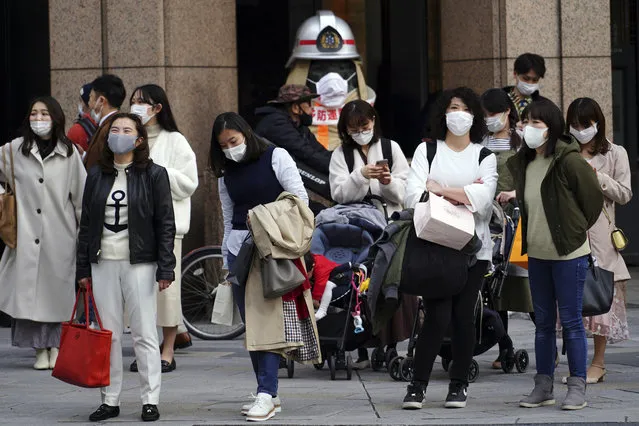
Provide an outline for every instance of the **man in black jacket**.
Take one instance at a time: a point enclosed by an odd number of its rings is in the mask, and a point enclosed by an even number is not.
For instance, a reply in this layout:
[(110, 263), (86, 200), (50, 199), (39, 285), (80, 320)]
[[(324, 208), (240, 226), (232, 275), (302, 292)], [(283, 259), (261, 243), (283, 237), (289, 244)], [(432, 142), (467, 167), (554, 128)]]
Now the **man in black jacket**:
[(286, 149), (297, 163), (301, 163), (321, 174), (328, 175), (331, 153), (320, 144), (308, 127), (312, 124), (313, 116), (313, 109), (310, 101), (319, 95), (312, 93), (306, 86), (290, 84), (280, 88), (278, 96), (275, 100), (269, 101), (268, 105), (256, 109), (256, 115), (262, 117), (256, 128), (256, 133), (265, 138), (277, 146)]

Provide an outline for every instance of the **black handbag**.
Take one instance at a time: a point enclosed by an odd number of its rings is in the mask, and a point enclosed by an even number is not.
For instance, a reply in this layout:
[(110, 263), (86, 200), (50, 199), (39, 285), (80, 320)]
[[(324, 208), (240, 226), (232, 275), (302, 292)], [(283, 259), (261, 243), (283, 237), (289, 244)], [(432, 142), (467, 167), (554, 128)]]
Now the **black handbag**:
[(255, 245), (250, 233), (244, 241), (232, 266), (229, 271), (228, 281), (235, 285), (245, 286), (252, 266), (253, 257), (255, 252)]
[(592, 255), (588, 255), (588, 268), (584, 285), (583, 298), (582, 316), (587, 317), (601, 315), (609, 312), (613, 301), (614, 289), (614, 273), (610, 271), (601, 268), (597, 266)]
[(474, 254), (478, 251), (477, 247), (481, 248), (481, 241), (475, 238), (469, 243), (472, 248), (468, 247), (461, 251), (450, 248), (420, 239), (416, 234), (415, 227), (411, 226), (406, 244), (399, 290), (403, 293), (420, 296), (426, 299), (445, 299), (459, 294), (465, 286), (468, 278), (468, 270), (477, 262)]

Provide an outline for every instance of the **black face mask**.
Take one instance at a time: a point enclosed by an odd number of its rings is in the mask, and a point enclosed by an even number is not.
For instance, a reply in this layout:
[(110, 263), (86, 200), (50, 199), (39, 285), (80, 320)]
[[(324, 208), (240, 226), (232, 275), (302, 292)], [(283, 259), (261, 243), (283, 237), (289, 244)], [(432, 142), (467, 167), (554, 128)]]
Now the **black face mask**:
[(313, 116), (304, 112), (303, 111), (301, 115), (299, 115), (300, 120), (300, 124), (307, 127), (312, 125), (313, 121)]

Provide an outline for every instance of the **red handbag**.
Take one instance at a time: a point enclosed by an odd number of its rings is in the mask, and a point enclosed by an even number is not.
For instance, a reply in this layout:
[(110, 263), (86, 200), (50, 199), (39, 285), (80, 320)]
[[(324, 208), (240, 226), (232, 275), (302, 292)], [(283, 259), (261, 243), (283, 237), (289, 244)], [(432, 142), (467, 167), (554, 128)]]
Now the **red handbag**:
[[(112, 332), (104, 329), (93, 296), (90, 284), (86, 290), (80, 289), (77, 294), (71, 320), (62, 324), (62, 329), (59, 353), (52, 376), (72, 385), (89, 388), (107, 387), (110, 383), (110, 359)], [(78, 301), (82, 293), (84, 298), (85, 324), (74, 323)], [(94, 312), (100, 328), (99, 330), (89, 328), (89, 299), (93, 302)]]

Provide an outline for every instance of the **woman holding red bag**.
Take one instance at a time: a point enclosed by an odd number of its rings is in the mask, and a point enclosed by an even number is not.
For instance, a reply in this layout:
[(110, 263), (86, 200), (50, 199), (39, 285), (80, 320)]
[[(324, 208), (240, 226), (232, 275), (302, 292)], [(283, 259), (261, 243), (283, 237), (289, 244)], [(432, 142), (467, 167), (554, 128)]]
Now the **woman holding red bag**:
[(157, 309), (157, 292), (154, 282), (158, 281), (160, 292), (169, 287), (174, 279), (175, 258), (173, 248), (176, 229), (169, 180), (166, 170), (150, 161), (147, 133), (138, 116), (120, 112), (114, 116), (109, 135), (100, 162), (89, 171), (85, 188), (78, 246), (76, 275), (82, 288), (92, 285), (95, 301), (105, 329), (112, 331), (110, 374), (110, 385), (101, 389), (102, 405), (88, 418), (92, 421), (102, 421), (119, 415), (119, 401), (122, 384), (122, 355), (121, 338), (123, 331), (123, 313), (127, 310), (142, 387), (142, 421), (154, 421), (160, 418), (158, 408), (161, 379), (161, 362), (156, 325)]

